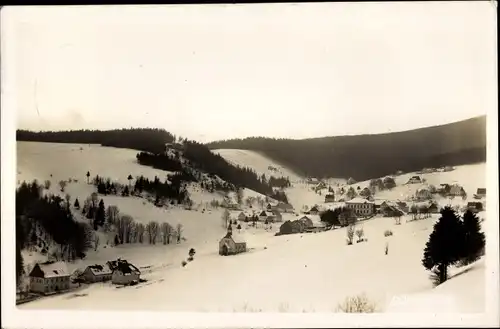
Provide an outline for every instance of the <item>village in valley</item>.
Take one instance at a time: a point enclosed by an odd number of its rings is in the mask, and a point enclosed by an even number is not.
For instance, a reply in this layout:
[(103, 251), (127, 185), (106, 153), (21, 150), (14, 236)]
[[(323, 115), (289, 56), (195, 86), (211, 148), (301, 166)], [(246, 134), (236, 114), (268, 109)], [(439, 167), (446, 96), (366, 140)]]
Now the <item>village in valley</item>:
[[(458, 182), (445, 182), (433, 183), (440, 173), (452, 172), (456, 169), (450, 166), (434, 169), (427, 169), (414, 173), (405, 174), (399, 171), (392, 175), (357, 183), (353, 178), (333, 181), (311, 178), (295, 178), (292, 186), (281, 191), (299, 190), (317, 196), (314, 204), (292, 204), (256, 194), (244, 199), (240, 189), (235, 193), (224, 193), (219, 201), (206, 201), (195, 206), (189, 206), (164, 203), (146, 193), (132, 194), (143, 200), (143, 204), (152, 203), (157, 208), (171, 208), (180, 207), (185, 211), (197, 211), (203, 216), (213, 212), (220, 213), (221, 223), (225, 233), (210, 247), (221, 256), (234, 256), (259, 249), (247, 241), (247, 237), (260, 233), (272, 234), (275, 239), (292, 234), (315, 234), (347, 227), (348, 244), (352, 244), (355, 233), (358, 238), (357, 242), (369, 241), (363, 231), (363, 224), (378, 217), (392, 217), (395, 225), (401, 225), (401, 218), (410, 221), (428, 218), (433, 214), (439, 214), (443, 206), (449, 205), (458, 212), (470, 210), (476, 213), (485, 213), (486, 188), (479, 186), (473, 191), (464, 189)], [(78, 291), (90, 285), (107, 283), (118, 288), (143, 284), (149, 280), (141, 278), (141, 269), (148, 271), (151, 266), (137, 266), (122, 258), (117, 252), (118, 257), (98, 264), (90, 264), (69, 271), (67, 262), (49, 257), (50, 260), (34, 263), (27, 275), (28, 283), (18, 296), (18, 303), (24, 303), (51, 295), (72, 292), (79, 297)], [(179, 265), (184, 267), (194, 260), (196, 250), (187, 248), (185, 253), (190, 256)], [(117, 235), (107, 241), (104, 247), (109, 249), (117, 246), (120, 240)], [(176, 230), (166, 232), (179, 244), (183, 240), (175, 238)], [(122, 185), (121, 189), (129, 189), (132, 176), (128, 176), (129, 185)], [(278, 170), (269, 164), (268, 170), (270, 174)], [(93, 193), (92, 197), (97, 201), (97, 194)], [(385, 236), (393, 235), (385, 231)], [(192, 192), (201, 190), (197, 187)], [(79, 180), (73, 179), (73, 184)]]

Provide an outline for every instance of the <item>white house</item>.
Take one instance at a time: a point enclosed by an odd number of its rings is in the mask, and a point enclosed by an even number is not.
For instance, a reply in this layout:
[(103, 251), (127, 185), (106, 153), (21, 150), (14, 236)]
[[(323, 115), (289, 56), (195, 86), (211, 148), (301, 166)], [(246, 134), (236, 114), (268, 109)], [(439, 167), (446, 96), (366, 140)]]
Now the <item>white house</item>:
[(48, 294), (66, 290), (68, 290), (70, 286), (70, 274), (65, 263), (63, 262), (46, 262), (44, 263), (37, 263), (33, 268), (29, 274), (30, 291), (44, 294)]
[(107, 262), (107, 264), (112, 270), (112, 283), (120, 285), (126, 285), (130, 284), (135, 281), (135, 282), (139, 281), (141, 273), (139, 269), (132, 264), (127, 262), (126, 260), (122, 260), (118, 259), (119, 260)]
[(87, 282), (101, 282), (108, 281), (112, 279), (112, 271), (108, 264), (103, 265), (99, 265), (95, 264), (97, 265), (93, 265), (87, 266), (87, 267), (82, 274), (82, 276), (85, 280)]

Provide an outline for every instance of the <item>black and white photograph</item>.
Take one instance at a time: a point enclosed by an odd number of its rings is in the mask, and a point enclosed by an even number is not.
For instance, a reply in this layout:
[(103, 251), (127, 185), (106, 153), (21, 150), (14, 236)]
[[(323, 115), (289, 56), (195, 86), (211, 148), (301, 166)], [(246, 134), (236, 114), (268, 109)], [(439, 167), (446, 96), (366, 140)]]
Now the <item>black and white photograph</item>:
[[(454, 326), (499, 326), (498, 279), (498, 110), (496, 1), (389, 2), (370, 2), (61, 6), (8, 6), (1, 9), (2, 221), (2, 311), (6, 328), (50, 327), (60, 320), (64, 327), (127, 328), (168, 326), (169, 314), (184, 314), (184, 327), (265, 327), (265, 317), (293, 316), (305, 326), (319, 326), (316, 316), (342, 320), (346, 326), (387, 325), (420, 325), (441, 326), (449, 319)], [(238, 325), (223, 325), (223, 317), (252, 315)], [(268, 327), (298, 326), (300, 322), (269, 322)], [(222, 319), (194, 324), (197, 314)], [(152, 312), (141, 317), (133, 312)]]

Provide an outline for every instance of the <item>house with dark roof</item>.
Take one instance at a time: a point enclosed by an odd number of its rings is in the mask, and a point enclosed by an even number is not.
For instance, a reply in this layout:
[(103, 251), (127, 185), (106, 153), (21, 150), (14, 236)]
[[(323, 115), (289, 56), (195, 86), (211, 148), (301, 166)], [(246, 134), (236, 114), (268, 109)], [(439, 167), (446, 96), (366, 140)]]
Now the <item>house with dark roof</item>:
[(112, 270), (112, 277), (111, 279), (113, 284), (124, 285), (128, 285), (134, 282), (138, 282), (140, 278), (141, 273), (139, 269), (132, 264), (124, 260), (119, 259), (115, 261), (109, 261), (105, 264)]
[(83, 272), (81, 276), (83, 277), (86, 282), (90, 282), (91, 283), (108, 281), (112, 279), (112, 275), (113, 271), (111, 269), (108, 264), (102, 265), (94, 264), (96, 265), (89, 265)]
[(412, 176), (408, 181), (406, 184), (415, 184), (422, 183), (422, 181), (420, 177), (420, 176), (416, 175), (418, 176)]
[(70, 289), (70, 275), (65, 262), (46, 262), (44, 263), (37, 263), (33, 268), (29, 274), (30, 291), (45, 294), (50, 294)]
[(335, 202), (335, 195), (333, 193), (329, 193), (325, 195), (325, 199), (324, 202), (327, 203)]
[(476, 193), (474, 194), (474, 198), (477, 199), (481, 199), (486, 197), (486, 188), (478, 188)]

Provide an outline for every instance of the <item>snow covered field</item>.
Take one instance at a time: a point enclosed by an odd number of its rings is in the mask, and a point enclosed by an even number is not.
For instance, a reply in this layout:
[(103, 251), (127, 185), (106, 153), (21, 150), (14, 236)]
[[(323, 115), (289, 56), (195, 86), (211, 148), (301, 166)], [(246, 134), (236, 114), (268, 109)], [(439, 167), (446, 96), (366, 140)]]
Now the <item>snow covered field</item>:
[[(484, 261), (473, 264), (467, 272), (456, 276), (444, 285), (434, 289), (421, 262), (423, 249), (437, 217), (408, 222), (403, 218), (402, 225), (396, 225), (391, 218), (376, 218), (357, 224), (363, 227), (368, 241), (347, 246), (345, 228), (321, 233), (300, 234), (275, 237), (278, 226), (273, 226), (272, 232), (248, 227), (243, 223), (242, 235), (246, 238), (249, 252), (229, 257), (218, 256), (218, 241), (224, 233), (221, 223), (221, 210), (207, 211), (157, 208), (141, 199), (101, 195), (106, 205), (117, 205), (122, 213), (132, 215), (135, 221), (146, 223), (150, 220), (167, 221), (171, 224), (183, 223), (186, 240), (178, 245), (145, 245), (135, 244), (101, 248), (97, 252), (89, 251), (86, 259), (69, 265), (71, 270), (121, 257), (133, 263), (143, 271), (142, 277), (148, 281), (135, 286), (118, 289), (110, 283), (94, 284), (75, 292), (46, 298), (20, 305), (20, 309), (159, 310), (172, 311), (280, 312), (333, 312), (346, 297), (363, 293), (377, 305), (377, 312), (409, 312), (411, 308), (391, 303), (393, 296), (419, 296), (423, 294), (453, 294), (454, 304), (442, 311), (469, 312), (480, 312), (484, 310)], [(79, 182), (67, 184), (66, 192), (82, 201), (93, 191), (93, 187), (86, 184), (85, 172), (118, 179), (125, 183), (128, 174), (164, 178), (166, 172), (139, 165), (135, 161), (135, 151), (96, 146), (18, 142), (18, 180), (52, 179), (52, 193), (58, 193), (57, 184), (58, 179), (77, 178)], [(421, 175), (433, 183), (459, 181), (471, 197), (477, 187), (485, 186), (485, 164), (458, 167), (453, 172)], [(286, 192), (296, 208), (303, 204), (320, 203), (323, 198), (304, 185), (298, 183)], [(233, 161), (251, 167), (255, 163), (267, 170), (264, 161), (251, 160), (245, 150), (242, 161), (232, 152)], [(215, 198), (215, 193), (191, 192), (195, 203), (203, 203)], [(194, 260), (185, 267), (180, 266), (190, 248), (195, 248), (197, 252)], [(25, 263), (34, 262), (40, 255), (25, 253)], [(388, 193), (403, 193), (407, 187), (398, 187)], [(405, 175), (395, 179), (398, 185), (408, 179)], [(385, 237), (384, 230), (393, 230), (393, 236)], [(387, 242), (389, 246), (388, 256), (384, 251)]]

